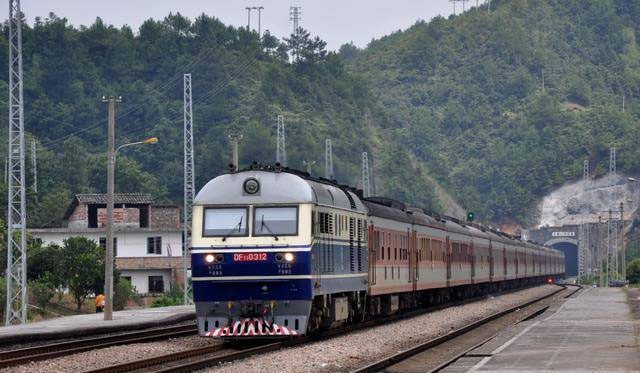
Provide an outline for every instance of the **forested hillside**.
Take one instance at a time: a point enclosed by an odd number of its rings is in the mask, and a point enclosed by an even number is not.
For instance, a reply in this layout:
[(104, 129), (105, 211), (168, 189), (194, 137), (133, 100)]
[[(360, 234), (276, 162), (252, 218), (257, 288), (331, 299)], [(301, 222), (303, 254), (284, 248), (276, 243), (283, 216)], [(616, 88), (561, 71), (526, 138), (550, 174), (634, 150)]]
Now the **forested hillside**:
[[(159, 144), (125, 148), (118, 156), (116, 171), (116, 192), (149, 192), (160, 202), (180, 203), (182, 199), (183, 171), (183, 73), (192, 73), (193, 82), (196, 189), (227, 168), (231, 155), (227, 134), (238, 130), (245, 136), (240, 149), (241, 167), (253, 162), (274, 163), (275, 153), (276, 115), (283, 114), (286, 124), (288, 165), (303, 170), (303, 160), (314, 161), (313, 173), (324, 175), (324, 138), (333, 138), (335, 173), (340, 182), (356, 185), (360, 179), (360, 157), (362, 151), (369, 151), (374, 163), (374, 174), (379, 192), (429, 208), (438, 208), (430, 185), (410, 163), (410, 154), (383, 133), (376, 123), (386, 122), (385, 115), (363, 81), (347, 73), (339, 57), (325, 50), (325, 43), (303, 31), (300, 36), (280, 41), (267, 33), (261, 40), (255, 32), (226, 26), (213, 17), (205, 16), (192, 20), (173, 14), (161, 21), (148, 20), (137, 30), (111, 27), (99, 19), (92, 25), (75, 29), (65, 19), (51, 15), (23, 28), (25, 125), (28, 146), (33, 137), (37, 142), (39, 191), (38, 203), (31, 189), (29, 195), (30, 226), (57, 225), (73, 193), (82, 192), (104, 192), (106, 188), (106, 105), (100, 100), (103, 95), (123, 96), (118, 109), (116, 134), (118, 145), (156, 135), (160, 140)], [(7, 118), (7, 74), (5, 69), (0, 88), (0, 116)], [(8, 66), (7, 24), (0, 45), (0, 65)], [(6, 126), (2, 126), (0, 150), (6, 153)], [(27, 160), (28, 180), (31, 184), (31, 156)], [(297, 50), (297, 59), (289, 60), (293, 50)], [(6, 192), (0, 192), (0, 198), (6, 201)]]
[[(349, 70), (369, 83), (388, 116), (388, 127), (400, 142), (408, 144), (418, 160), (468, 208), (475, 211), (479, 219), (507, 223), (512, 219), (526, 223), (535, 221), (535, 203), (541, 197), (568, 180), (582, 177), (582, 160), (590, 159), (592, 174), (601, 175), (608, 170), (609, 146), (618, 147), (618, 170), (631, 175), (640, 174), (640, 51), (637, 40), (640, 27), (640, 3), (636, 0), (493, 0), (490, 14), (485, 6), (448, 19), (437, 18), (427, 23), (419, 22), (407, 30), (374, 41), (363, 51), (346, 44), (340, 50)], [(625, 111), (621, 110), (625, 96)]]

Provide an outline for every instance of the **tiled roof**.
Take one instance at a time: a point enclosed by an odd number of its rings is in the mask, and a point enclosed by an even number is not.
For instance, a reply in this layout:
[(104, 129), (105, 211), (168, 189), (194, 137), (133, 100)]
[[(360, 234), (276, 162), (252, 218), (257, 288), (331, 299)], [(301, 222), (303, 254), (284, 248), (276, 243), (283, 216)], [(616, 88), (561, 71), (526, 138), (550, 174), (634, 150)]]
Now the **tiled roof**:
[[(114, 196), (114, 204), (153, 204), (153, 199), (150, 194), (142, 193), (115, 193)], [(106, 204), (107, 200), (107, 194), (77, 194), (76, 198), (79, 203), (90, 204)]]

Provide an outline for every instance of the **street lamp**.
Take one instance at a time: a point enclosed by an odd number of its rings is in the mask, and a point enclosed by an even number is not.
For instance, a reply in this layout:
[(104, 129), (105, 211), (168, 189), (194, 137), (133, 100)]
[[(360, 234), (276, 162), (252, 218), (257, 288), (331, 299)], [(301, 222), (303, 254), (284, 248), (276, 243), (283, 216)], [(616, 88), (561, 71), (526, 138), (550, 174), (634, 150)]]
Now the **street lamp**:
[(115, 166), (117, 153), (122, 148), (135, 145), (146, 144), (155, 144), (159, 141), (157, 137), (152, 137), (141, 141), (129, 143), (121, 145), (114, 149), (112, 144), (116, 141), (112, 138), (114, 131), (110, 131), (110, 138), (108, 151), (107, 194), (107, 228), (105, 266), (105, 297), (104, 320), (112, 320), (113, 306), (113, 279), (114, 257), (113, 237), (114, 233), (113, 224), (113, 218)]

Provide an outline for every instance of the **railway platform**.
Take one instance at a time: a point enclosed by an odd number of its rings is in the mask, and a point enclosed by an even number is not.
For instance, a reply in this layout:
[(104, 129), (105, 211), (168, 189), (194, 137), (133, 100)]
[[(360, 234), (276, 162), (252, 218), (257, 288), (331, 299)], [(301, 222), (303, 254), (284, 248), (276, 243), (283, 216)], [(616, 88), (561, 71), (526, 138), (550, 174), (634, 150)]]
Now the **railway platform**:
[[(638, 343), (640, 327), (639, 317), (632, 314), (625, 291), (620, 288), (587, 288), (562, 303), (553, 306), (536, 318), (520, 323), (502, 332), (496, 337), (467, 353), (442, 371), (450, 373), (455, 372), (513, 371), (601, 371), (636, 372), (640, 371), (640, 347)], [(632, 302), (640, 302), (635, 293), (632, 298)]]
[(103, 313), (87, 314), (62, 317), (28, 324), (0, 327), (0, 345), (4, 345), (17, 342), (51, 339), (66, 338), (96, 334), (116, 332), (148, 328), (178, 323), (195, 319), (195, 306), (172, 306), (155, 308), (135, 309), (113, 312), (113, 320), (105, 322)]

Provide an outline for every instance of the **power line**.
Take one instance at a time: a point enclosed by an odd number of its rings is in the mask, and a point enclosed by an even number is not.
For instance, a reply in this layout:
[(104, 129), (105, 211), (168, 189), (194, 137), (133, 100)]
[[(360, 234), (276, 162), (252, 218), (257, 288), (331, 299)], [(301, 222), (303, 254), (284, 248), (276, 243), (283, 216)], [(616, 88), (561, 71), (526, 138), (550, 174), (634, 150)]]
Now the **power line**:
[[(213, 51), (211, 48), (207, 50), (203, 50), (195, 60), (186, 65), (172, 77), (156, 87), (150, 84), (147, 88), (151, 91), (154, 91), (161, 96), (166, 94), (168, 90), (178, 83), (183, 76), (189, 69), (194, 67), (207, 59)], [(73, 136), (99, 128), (106, 123), (106, 118), (90, 126), (82, 128), (60, 137), (42, 143), (41, 145), (45, 147), (49, 147), (63, 142)], [(145, 107), (145, 105), (153, 98), (148, 95), (145, 99), (141, 100), (138, 104), (134, 105), (116, 116), (116, 119), (121, 119)], [(59, 123), (70, 125), (69, 123), (61, 122)]]
[(7, 237), (6, 304), (5, 325), (27, 323), (27, 281), (26, 218), (24, 121), (23, 90), (22, 33), (21, 13), (20, 0), (9, 0), (10, 11), (9, 18), (9, 122), (8, 171)]

